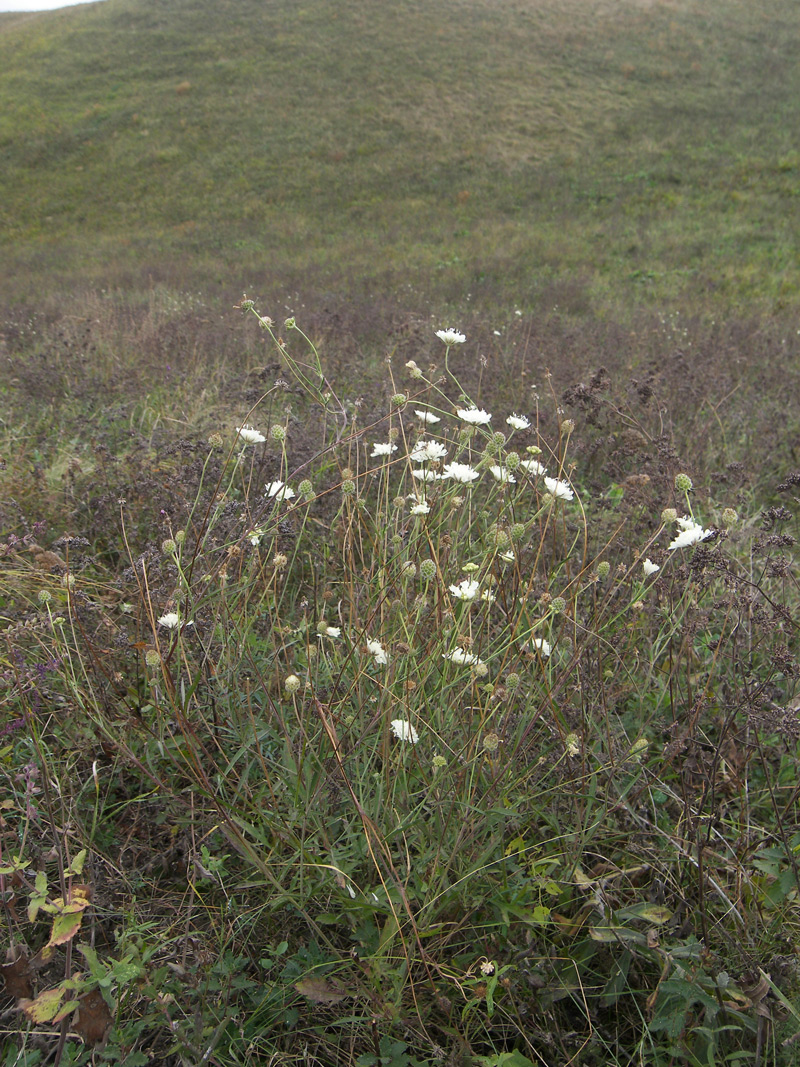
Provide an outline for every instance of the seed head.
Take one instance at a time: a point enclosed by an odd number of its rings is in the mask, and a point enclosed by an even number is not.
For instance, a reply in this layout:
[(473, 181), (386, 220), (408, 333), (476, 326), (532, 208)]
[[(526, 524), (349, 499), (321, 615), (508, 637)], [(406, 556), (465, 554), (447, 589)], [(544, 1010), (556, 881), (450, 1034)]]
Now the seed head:
[(677, 509), (672, 508), (664, 508), (661, 513), (661, 520), (664, 525), (667, 525), (676, 521), (678, 517)]
[(295, 674), (291, 674), (284, 680), (284, 690), (288, 695), (292, 695), (300, 689), (302, 684), (300, 678)]
[(420, 577), (427, 581), (431, 580), (436, 577), (437, 570), (435, 562), (430, 559), (426, 559), (420, 562), (419, 569)]
[(675, 477), (674, 482), (675, 488), (680, 492), (689, 492), (693, 487), (691, 478), (686, 473), (678, 473)]
[(598, 564), (597, 571), (598, 579), (602, 581), (608, 577), (611, 568), (609, 561), (602, 561)]

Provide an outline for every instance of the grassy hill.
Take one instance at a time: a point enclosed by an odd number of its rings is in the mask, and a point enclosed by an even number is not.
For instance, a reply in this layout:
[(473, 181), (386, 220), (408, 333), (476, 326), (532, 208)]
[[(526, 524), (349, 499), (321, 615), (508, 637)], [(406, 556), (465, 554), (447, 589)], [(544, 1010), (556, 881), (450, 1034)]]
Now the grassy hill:
[(800, 162), (795, 133), (800, 123), (800, 9), (783, 0), (754, 5), (744, 0), (609, 3), (465, 0), (327, 3), (317, 0), (167, 0), (158, 4), (110, 0), (100, 5), (0, 21), (0, 221), (6, 270), (1, 293), (12, 300), (48, 286), (67, 291), (78, 284), (144, 286), (153, 279), (183, 286), (282, 284), (343, 291), (415, 289), (435, 301), (521, 302), (560, 301), (576, 309), (625, 308), (644, 303), (726, 311), (797, 307)]

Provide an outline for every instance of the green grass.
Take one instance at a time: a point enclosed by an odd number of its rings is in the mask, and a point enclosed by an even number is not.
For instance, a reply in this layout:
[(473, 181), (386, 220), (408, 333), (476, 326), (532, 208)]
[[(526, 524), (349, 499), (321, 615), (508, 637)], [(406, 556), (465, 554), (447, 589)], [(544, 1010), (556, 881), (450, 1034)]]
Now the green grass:
[(482, 306), (499, 307), (509, 293), (526, 308), (559, 301), (621, 314), (640, 304), (676, 304), (711, 313), (796, 309), (798, 157), (795, 141), (800, 95), (798, 7), (787, 2), (642, 5), (488, 4), (474, 0), (376, 5), (359, 0), (333, 11), (325, 3), (172, 2), (153, 7), (110, 0), (102, 5), (0, 23), (0, 132), (3, 253), (13, 266), (2, 288), (17, 300), (39, 283), (63, 291), (80, 281), (104, 287), (156, 279), (181, 287), (264, 283), (351, 293), (376, 288), (458, 303), (468, 291)]

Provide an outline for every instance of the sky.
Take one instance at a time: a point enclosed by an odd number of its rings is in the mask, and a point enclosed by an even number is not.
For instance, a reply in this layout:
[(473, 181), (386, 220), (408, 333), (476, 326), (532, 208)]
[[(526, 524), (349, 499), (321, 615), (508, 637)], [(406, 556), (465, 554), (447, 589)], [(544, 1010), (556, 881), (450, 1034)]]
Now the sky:
[(0, 12), (23, 11), (37, 11), (50, 10), (73, 5), (78, 3), (87, 2), (87, 0), (0, 0)]

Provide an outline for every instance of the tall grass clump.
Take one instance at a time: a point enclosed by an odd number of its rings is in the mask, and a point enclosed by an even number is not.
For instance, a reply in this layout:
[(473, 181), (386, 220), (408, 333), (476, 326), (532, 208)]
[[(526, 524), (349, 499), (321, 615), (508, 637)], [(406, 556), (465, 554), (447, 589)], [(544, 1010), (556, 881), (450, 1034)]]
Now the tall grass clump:
[[(263, 1064), (462, 1065), (792, 1063), (798, 879), (796, 645), (793, 516), (787, 507), (699, 492), (670, 443), (609, 397), (601, 376), (579, 394), (620, 419), (616, 478), (600, 488), (589, 445), (545, 379), (517, 394), (515, 409), (487, 411), (483, 368), (458, 330), (438, 330), (442, 355), (429, 366), (386, 364), (385, 410), (372, 418), (330, 383), (316, 349), (293, 317), (277, 325), (245, 298), (240, 307), (275, 344), (283, 375), (233, 424), (194, 449), (191, 477), (155, 517), (143, 500), (119, 496), (116, 543), (98, 558), (85, 538), (72, 534), (45, 550), (33, 529), (3, 545), (7, 594), (1, 877), (10, 941), (4, 988), (17, 1001), (13, 1063), (36, 1064), (44, 1047), (66, 1062)], [(628, 462), (643, 446), (652, 452), (647, 474)], [(288, 399), (306, 405), (302, 432)], [(799, 474), (775, 490), (790, 496)]]

